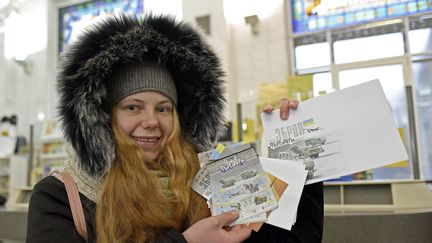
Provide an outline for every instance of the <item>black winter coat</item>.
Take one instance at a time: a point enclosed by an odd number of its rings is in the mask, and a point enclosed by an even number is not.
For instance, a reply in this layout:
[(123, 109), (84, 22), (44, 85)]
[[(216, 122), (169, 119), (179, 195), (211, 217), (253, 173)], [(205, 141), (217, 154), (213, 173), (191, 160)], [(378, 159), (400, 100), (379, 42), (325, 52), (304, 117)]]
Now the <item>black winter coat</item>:
[[(27, 242), (32, 243), (47, 243), (54, 242), (73, 243), (85, 242), (75, 229), (69, 204), (66, 191), (63, 183), (53, 176), (48, 176), (35, 185), (31, 196), (28, 215), (27, 238)], [(323, 188), (322, 183), (315, 183), (304, 187), (297, 214), (296, 222), (291, 231), (285, 230), (265, 223), (258, 232), (252, 232), (251, 237), (245, 242), (269, 242), (274, 243), (281, 242), (299, 242), (310, 243), (321, 242), (323, 227)], [(96, 204), (80, 194), (81, 201), (83, 205), (88, 233), (89, 242), (96, 242), (95, 227), (95, 218)], [(181, 233), (171, 228), (161, 237), (155, 241), (159, 243), (178, 242), (187, 242)]]

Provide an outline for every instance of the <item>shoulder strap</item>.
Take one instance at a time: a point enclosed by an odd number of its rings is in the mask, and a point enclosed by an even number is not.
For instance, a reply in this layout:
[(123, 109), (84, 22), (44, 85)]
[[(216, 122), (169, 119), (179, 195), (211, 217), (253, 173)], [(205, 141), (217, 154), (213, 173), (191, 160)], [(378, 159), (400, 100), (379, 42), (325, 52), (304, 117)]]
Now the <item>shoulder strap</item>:
[(88, 241), (87, 232), (85, 220), (82, 206), (77, 187), (75, 183), (73, 178), (68, 172), (62, 171), (63, 172), (59, 172), (64, 182), (68, 197), (70, 205), (75, 226), (79, 234), (84, 238), (87, 243)]

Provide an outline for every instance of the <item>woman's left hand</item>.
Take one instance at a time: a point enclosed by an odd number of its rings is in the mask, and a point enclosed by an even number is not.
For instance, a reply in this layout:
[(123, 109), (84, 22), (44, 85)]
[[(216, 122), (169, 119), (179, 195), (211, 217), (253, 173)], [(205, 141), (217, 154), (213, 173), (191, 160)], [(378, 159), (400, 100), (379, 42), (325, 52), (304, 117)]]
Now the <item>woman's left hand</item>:
[[(294, 99), (282, 98), (280, 102), (280, 115), (281, 119), (285, 120), (288, 119), (289, 115), (290, 109), (295, 110), (297, 109), (299, 102), (298, 100)], [(265, 105), (262, 111), (268, 114), (269, 114), (273, 111), (273, 107), (270, 105)]]

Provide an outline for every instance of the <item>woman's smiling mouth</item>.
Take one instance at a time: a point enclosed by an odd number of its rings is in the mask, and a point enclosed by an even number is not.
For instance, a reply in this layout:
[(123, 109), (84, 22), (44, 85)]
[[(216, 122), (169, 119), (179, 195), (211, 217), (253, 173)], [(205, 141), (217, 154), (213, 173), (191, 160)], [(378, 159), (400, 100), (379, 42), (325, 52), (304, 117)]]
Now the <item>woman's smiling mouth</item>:
[(138, 144), (151, 147), (152, 146), (156, 144), (159, 140), (159, 137), (152, 136), (152, 137), (134, 136), (131, 137), (138, 143)]

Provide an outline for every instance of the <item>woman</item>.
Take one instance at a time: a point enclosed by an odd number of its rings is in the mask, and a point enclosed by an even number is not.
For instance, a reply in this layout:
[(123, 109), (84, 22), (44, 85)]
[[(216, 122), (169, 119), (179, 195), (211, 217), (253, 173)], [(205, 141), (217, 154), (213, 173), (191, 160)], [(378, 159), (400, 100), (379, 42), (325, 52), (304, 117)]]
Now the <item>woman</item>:
[[(72, 147), (72, 157), (65, 164), (65, 169), (73, 178), (77, 185), (84, 210), (89, 242), (221, 242), (262, 241), (271, 234), (274, 239), (283, 242), (288, 239), (297, 239), (296, 231), (289, 232), (266, 224), (257, 235), (244, 226), (226, 227), (238, 217), (238, 213), (232, 212), (211, 217), (205, 200), (191, 189), (192, 180), (199, 168), (197, 153), (211, 148), (223, 130), (223, 75), (218, 58), (195, 30), (187, 24), (175, 21), (172, 17), (148, 16), (142, 19), (123, 14), (108, 18), (89, 29), (64, 54), (58, 81), (60, 100), (60, 116), (65, 137)], [(34, 188), (29, 208), (27, 242), (85, 242), (76, 231), (62, 178), (57, 172), (40, 181)], [(314, 218), (306, 220), (305, 233), (321, 237), (322, 229), (322, 197), (318, 194), (316, 212), (311, 208)], [(286, 113), (290, 108), (296, 108), (298, 103), (282, 100), (281, 110)], [(271, 106), (264, 111), (271, 112)]]

